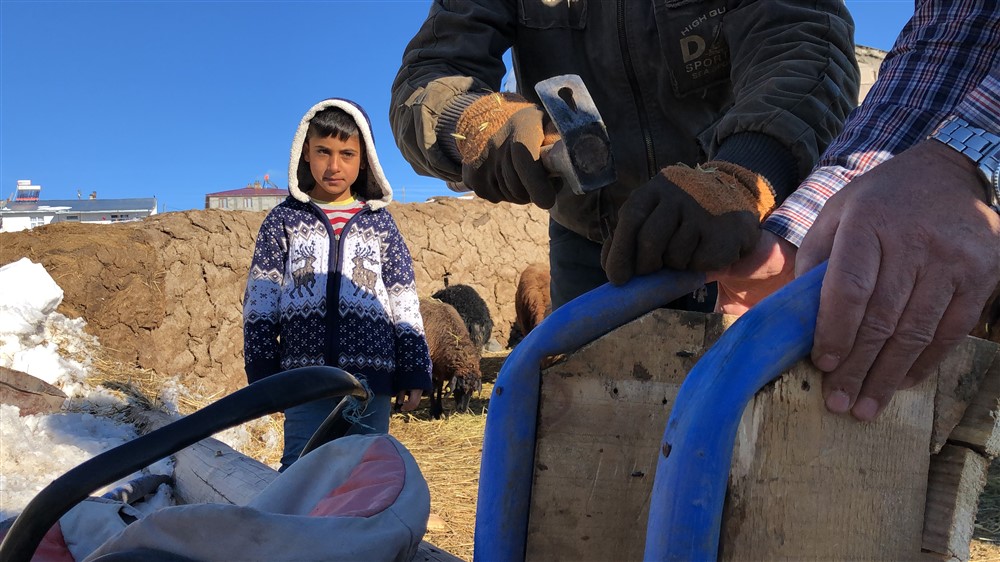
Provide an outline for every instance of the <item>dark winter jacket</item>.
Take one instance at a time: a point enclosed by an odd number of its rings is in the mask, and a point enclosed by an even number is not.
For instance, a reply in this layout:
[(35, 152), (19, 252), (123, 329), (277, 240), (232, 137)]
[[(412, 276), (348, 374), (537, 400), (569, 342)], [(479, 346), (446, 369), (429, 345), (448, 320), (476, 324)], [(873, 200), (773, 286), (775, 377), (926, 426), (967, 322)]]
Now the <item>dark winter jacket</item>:
[(461, 181), (461, 167), (446, 151), (448, 120), (470, 102), (470, 95), (499, 90), (506, 70), (501, 55), (512, 47), (518, 92), (537, 103), (534, 84), (556, 75), (578, 74), (586, 84), (608, 128), (619, 181), (582, 197), (563, 188), (551, 213), (556, 222), (599, 243), (602, 219), (614, 226), (618, 210), (629, 194), (667, 165), (701, 163), (712, 158), (734, 162), (764, 175), (776, 189), (779, 203), (799, 184), (837, 133), (857, 100), (859, 77), (853, 42), (853, 21), (841, 0), (435, 0), (426, 21), (408, 46), (393, 85), (390, 118), (397, 145), (417, 172), (455, 182)]
[[(375, 394), (389, 395), (405, 389), (431, 389), (430, 361), (421, 318), (410, 253), (386, 205), (390, 202), (393, 194), (379, 164), (367, 116), (353, 103), (343, 100), (327, 100), (313, 107), (303, 119), (293, 140), (289, 173), (289, 198), (269, 212), (260, 229), (249, 274), (244, 303), (244, 355), (249, 383), (280, 371), (310, 365), (332, 365), (365, 379)], [(309, 120), (317, 112), (334, 104), (351, 114), (359, 126), (366, 151), (367, 167), (353, 189), (368, 204), (346, 224), (338, 243), (324, 214), (301, 189), (301, 153)]]

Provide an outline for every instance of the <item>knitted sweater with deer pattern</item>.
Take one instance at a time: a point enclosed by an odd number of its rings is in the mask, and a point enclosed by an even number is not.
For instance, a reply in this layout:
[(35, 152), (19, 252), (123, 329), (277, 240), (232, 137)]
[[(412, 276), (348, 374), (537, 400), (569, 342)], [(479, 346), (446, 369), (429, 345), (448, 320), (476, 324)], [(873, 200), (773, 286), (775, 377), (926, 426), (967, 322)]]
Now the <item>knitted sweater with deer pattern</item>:
[(338, 241), (326, 216), (299, 186), (301, 179), (295, 175), (305, 131), (293, 143), (288, 198), (269, 212), (260, 228), (249, 273), (244, 302), (244, 354), (247, 377), (250, 383), (281, 371), (304, 366), (325, 365), (338, 367), (366, 381), (375, 395), (393, 395), (402, 390), (431, 389), (431, 365), (420, 312), (411, 255), (389, 211), (384, 208), (391, 198), (391, 191), (379, 167), (367, 119), (358, 107), (343, 100), (328, 100), (312, 108), (302, 122), (332, 103), (351, 111), (363, 132), (369, 167), (352, 189), (367, 203), (345, 226)]
[(289, 198), (269, 212), (261, 227), (251, 266), (244, 304), (244, 351), (247, 376), (250, 383), (274, 373), (302, 366), (332, 365), (364, 379), (376, 395), (390, 395), (404, 389), (431, 389), (429, 354), (423, 329), (410, 254), (388, 210), (361, 209), (346, 225), (338, 243), (327, 220), (313, 203), (305, 203)]

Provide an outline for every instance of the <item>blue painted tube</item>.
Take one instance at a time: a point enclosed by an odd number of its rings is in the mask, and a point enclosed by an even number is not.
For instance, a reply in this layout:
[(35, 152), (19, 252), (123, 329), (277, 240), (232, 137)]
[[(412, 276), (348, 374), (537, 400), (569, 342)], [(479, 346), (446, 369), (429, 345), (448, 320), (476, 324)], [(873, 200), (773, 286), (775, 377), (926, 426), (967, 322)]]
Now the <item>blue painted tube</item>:
[(474, 560), (515, 562), (524, 559), (534, 459), (540, 378), (539, 363), (545, 356), (572, 351), (606, 333), (703, 286), (706, 279), (702, 273), (663, 271), (658, 273), (636, 278), (620, 287), (607, 284), (584, 294), (556, 310), (529, 334), (508, 357), (498, 376), (490, 401), (485, 430), (478, 497), (474, 553)]
[(704, 561), (717, 560), (722, 513), (736, 432), (745, 407), (756, 392), (808, 354), (812, 347), (821, 286), (826, 267), (825, 262), (761, 302), (738, 320), (698, 362), (681, 385), (663, 437), (650, 503), (644, 559), (648, 561), (676, 560)]

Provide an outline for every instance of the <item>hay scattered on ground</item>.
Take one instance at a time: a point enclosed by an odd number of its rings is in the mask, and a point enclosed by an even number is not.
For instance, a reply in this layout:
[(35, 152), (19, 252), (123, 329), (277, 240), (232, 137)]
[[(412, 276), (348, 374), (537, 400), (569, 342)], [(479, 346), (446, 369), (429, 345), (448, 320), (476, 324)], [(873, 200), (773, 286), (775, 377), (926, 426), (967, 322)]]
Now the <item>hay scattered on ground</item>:
[(996, 553), (997, 560), (1000, 560), (1000, 456), (991, 463), (985, 488), (980, 497), (975, 526), (975, 538), (997, 545)]
[[(486, 399), (492, 391), (492, 384), (485, 382), (482, 394), (470, 402), (470, 414), (454, 414), (440, 420), (430, 419), (427, 399), (411, 414), (395, 414), (390, 421), (390, 433), (407, 447), (416, 460), (428, 484), (431, 495), (431, 512), (443, 520), (443, 529), (428, 528), (425, 540), (450, 553), (466, 560), (472, 560), (473, 543), (480, 462), (485, 424)], [(446, 412), (453, 406), (453, 401), (445, 399)]]

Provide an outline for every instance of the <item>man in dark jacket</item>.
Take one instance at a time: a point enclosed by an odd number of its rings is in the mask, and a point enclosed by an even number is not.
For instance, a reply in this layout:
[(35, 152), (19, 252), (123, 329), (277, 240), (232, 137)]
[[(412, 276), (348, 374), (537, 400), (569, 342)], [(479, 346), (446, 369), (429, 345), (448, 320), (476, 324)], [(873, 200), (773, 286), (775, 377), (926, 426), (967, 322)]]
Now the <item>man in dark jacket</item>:
[[(759, 235), (759, 222), (799, 184), (835, 135), (857, 100), (859, 73), (854, 57), (853, 22), (841, 0), (798, 2), (790, 0), (616, 0), (435, 0), (426, 21), (408, 46), (392, 90), (390, 119), (399, 149), (418, 173), (464, 184), (488, 200), (535, 204), (550, 211), (550, 256), (553, 308), (609, 280), (617, 282), (664, 267), (709, 270), (725, 267), (753, 249)], [(533, 88), (538, 81), (560, 74), (578, 74), (586, 84), (608, 128), (618, 177), (616, 183), (586, 195), (577, 195), (549, 180), (539, 160), (541, 146), (554, 140)], [(506, 68), (501, 56), (511, 47), (520, 94), (497, 94)]]

